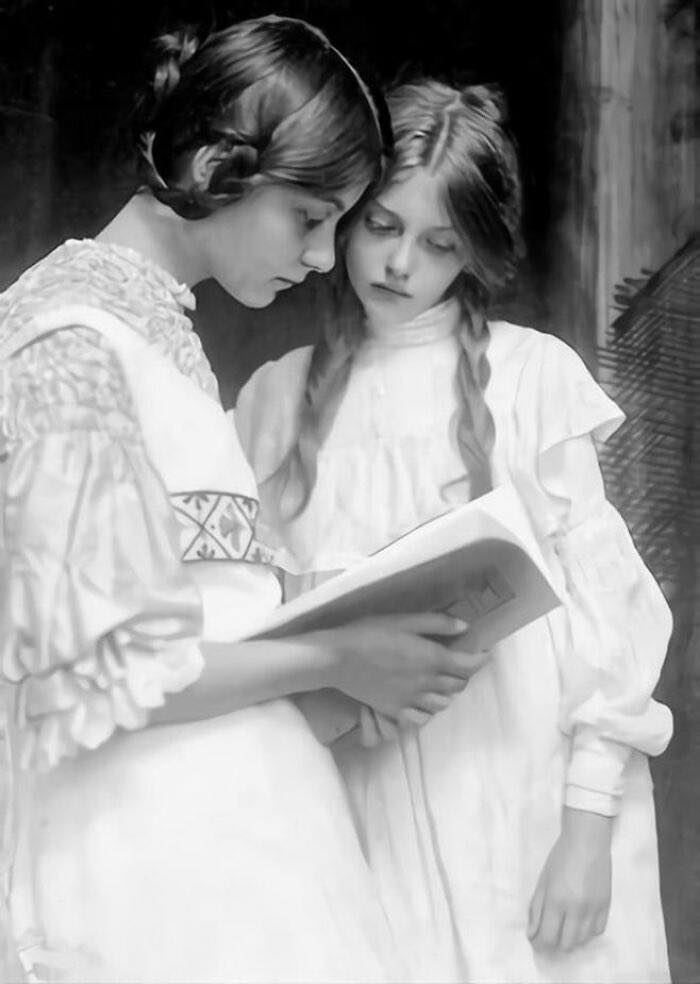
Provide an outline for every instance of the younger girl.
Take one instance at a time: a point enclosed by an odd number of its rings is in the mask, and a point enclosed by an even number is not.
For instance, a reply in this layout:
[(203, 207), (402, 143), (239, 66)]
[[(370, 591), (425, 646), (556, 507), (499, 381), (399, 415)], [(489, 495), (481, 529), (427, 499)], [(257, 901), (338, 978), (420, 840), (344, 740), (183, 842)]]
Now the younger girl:
[[(405, 729), (374, 747), (346, 747), (338, 756), (350, 789), (359, 825), (386, 909), (416, 979), (491, 982), (647, 982), (668, 980), (651, 784), (646, 756), (662, 753), (671, 735), (671, 714), (651, 698), (671, 629), (668, 607), (636, 552), (622, 519), (606, 500), (594, 444), (618, 428), (624, 416), (599, 388), (575, 353), (555, 337), (486, 317), (488, 298), (510, 275), (517, 252), (520, 196), (515, 156), (495, 96), (480, 87), (460, 91), (430, 81), (398, 88), (389, 97), (396, 146), (389, 173), (348, 233), (345, 264), (355, 297), (346, 292), (341, 313), (313, 349), (300, 349), (259, 370), (242, 393), (235, 416), (262, 490), (261, 532), (286, 570), (305, 575), (346, 568), (418, 525), (502, 483), (513, 483), (523, 500), (564, 605), (498, 645), (464, 692), (420, 731)], [(391, 733), (376, 715), (377, 735)]]

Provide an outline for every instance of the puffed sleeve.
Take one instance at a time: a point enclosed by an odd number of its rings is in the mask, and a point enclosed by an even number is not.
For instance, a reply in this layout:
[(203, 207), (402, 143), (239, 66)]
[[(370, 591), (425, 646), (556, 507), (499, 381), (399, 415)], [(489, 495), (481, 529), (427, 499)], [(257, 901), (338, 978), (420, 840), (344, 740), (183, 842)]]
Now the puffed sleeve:
[(14, 689), (15, 728), (23, 767), (47, 768), (83, 749), (97, 748), (118, 728), (135, 729), (147, 724), (149, 709), (162, 705), (166, 694), (183, 690), (201, 674), (202, 658), (198, 643), (201, 621), (201, 601), (180, 560), (176, 520), (161, 479), (148, 460), (121, 367), (102, 339), (89, 329), (70, 328), (36, 343), (11, 360), (4, 373), (7, 389), (2, 422), (8, 451), (0, 473), (0, 566), (0, 665), (3, 677)]
[(640, 558), (623, 519), (607, 500), (593, 438), (605, 439), (624, 417), (587, 371), (579, 357), (563, 343), (550, 338), (540, 367), (538, 411), (538, 453), (536, 457), (536, 479), (541, 495), (540, 515), (546, 516), (549, 544), (560, 566), (564, 584), (565, 637), (557, 648), (562, 692), (560, 725), (571, 738), (571, 755), (567, 775), (566, 806), (614, 816), (623, 787), (623, 774), (631, 749), (654, 756), (665, 750), (672, 732), (671, 712), (652, 697), (665, 656), (672, 627), (670, 611), (656, 582)]

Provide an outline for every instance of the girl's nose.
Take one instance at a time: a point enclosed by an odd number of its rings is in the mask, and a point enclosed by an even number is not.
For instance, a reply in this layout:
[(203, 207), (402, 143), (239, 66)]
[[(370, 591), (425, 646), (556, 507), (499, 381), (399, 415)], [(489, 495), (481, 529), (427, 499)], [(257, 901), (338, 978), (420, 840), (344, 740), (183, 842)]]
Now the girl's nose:
[(412, 258), (412, 248), (408, 238), (404, 237), (397, 243), (395, 247), (389, 255), (386, 262), (386, 270), (389, 275), (397, 279), (405, 280), (409, 276)]
[(335, 237), (333, 228), (319, 229), (318, 233), (309, 240), (302, 256), (302, 263), (316, 272), (325, 273), (329, 272), (335, 266)]

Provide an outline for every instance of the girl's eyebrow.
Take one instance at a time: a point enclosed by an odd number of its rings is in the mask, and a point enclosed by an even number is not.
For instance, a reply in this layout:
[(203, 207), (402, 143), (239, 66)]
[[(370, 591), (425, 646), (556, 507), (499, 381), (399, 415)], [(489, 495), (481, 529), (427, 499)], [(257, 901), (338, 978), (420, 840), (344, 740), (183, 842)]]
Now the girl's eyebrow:
[(320, 195), (314, 193), (308, 189), (300, 188), (298, 191), (299, 198), (308, 204), (311, 203), (326, 205), (343, 212), (345, 206), (341, 200), (335, 196), (326, 194)]
[(328, 204), (335, 208), (338, 211), (344, 211), (346, 207), (344, 203), (340, 199), (335, 196), (329, 195), (324, 195), (320, 200), (326, 204)]
[[(396, 219), (401, 220), (401, 216), (384, 205), (379, 198), (373, 198), (367, 203), (371, 206), (377, 206), (384, 212)], [(428, 230), (432, 233), (441, 233), (457, 235), (453, 225), (443, 225), (441, 226), (433, 226)]]
[(372, 198), (368, 203), (370, 207), (372, 206), (376, 206), (391, 215), (396, 216), (397, 214), (383, 204), (379, 198)]

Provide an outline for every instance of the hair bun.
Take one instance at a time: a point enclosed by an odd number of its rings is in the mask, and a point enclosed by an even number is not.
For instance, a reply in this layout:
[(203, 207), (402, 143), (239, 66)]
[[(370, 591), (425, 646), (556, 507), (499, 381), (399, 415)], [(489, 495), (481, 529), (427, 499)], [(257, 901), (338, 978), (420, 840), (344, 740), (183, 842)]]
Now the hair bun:
[(464, 105), (478, 111), (495, 123), (502, 124), (506, 122), (508, 116), (506, 99), (499, 86), (491, 84), (467, 86), (463, 89), (461, 94)]
[(233, 147), (232, 151), (228, 159), (228, 165), (231, 170), (236, 172), (239, 178), (243, 178), (250, 177), (260, 169), (260, 155), (258, 149), (250, 144), (246, 143), (242, 143)]
[(219, 145), (218, 163), (211, 176), (206, 193), (213, 196), (239, 194), (246, 181), (261, 171), (262, 167), (261, 158), (262, 154), (256, 147), (242, 139), (230, 137), (221, 141)]
[(164, 34), (157, 38), (155, 43), (158, 59), (154, 75), (153, 84), (154, 95), (159, 103), (166, 98), (178, 84), (182, 66), (192, 57), (199, 47), (200, 40), (190, 28), (183, 28), (177, 31)]

